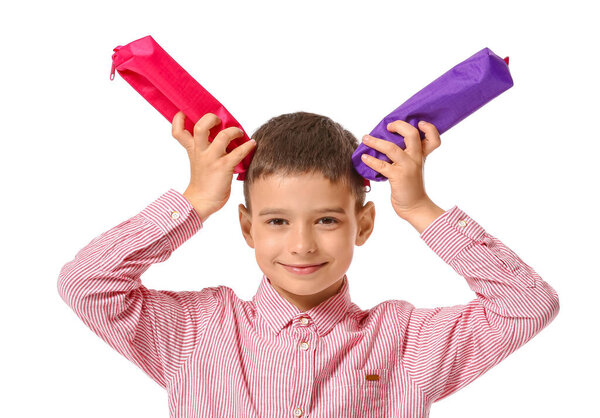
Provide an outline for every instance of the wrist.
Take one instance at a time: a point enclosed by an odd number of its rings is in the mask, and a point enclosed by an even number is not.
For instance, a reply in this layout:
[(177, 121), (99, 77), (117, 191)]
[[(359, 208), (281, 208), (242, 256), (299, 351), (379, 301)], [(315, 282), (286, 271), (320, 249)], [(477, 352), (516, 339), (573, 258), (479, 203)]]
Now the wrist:
[(414, 209), (400, 217), (410, 223), (420, 234), (436, 219), (446, 211), (438, 206), (432, 201), (429, 198), (428, 200)]
[(206, 220), (212, 213), (203, 208), (194, 198), (192, 194), (186, 190), (182, 195), (185, 197), (192, 206), (200, 218), (203, 224)]

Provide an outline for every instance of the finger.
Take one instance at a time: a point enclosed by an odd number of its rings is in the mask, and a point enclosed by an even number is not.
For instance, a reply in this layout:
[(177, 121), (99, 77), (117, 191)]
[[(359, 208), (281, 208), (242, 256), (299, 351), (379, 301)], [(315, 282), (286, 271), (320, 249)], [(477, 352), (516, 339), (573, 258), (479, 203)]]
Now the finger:
[(228, 165), (235, 167), (239, 163), (254, 149), (256, 145), (255, 141), (250, 140), (238, 146), (227, 155), (226, 160)]
[(230, 142), (235, 138), (243, 136), (244, 134), (243, 130), (237, 127), (229, 127), (220, 131), (212, 142), (211, 149), (215, 152), (217, 156), (221, 156), (227, 153), (227, 148)]
[(187, 148), (193, 145), (193, 137), (190, 132), (185, 129), (185, 115), (182, 111), (178, 111), (174, 116), (172, 123), (172, 136), (177, 139), (180, 144)]
[(403, 159), (407, 157), (404, 153), (405, 151), (403, 150), (397, 145), (390, 141), (374, 137), (370, 135), (365, 135), (363, 138), (363, 143), (369, 147), (370, 147), (385, 154), (392, 162), (396, 163), (400, 163)]
[(204, 150), (209, 146), (209, 142), (210, 130), (221, 123), (221, 121), (219, 117), (213, 113), (206, 113), (198, 120), (194, 126), (194, 138), (199, 149)]
[(423, 156), (425, 157), (431, 153), (434, 149), (438, 148), (441, 144), (441, 140), (440, 135), (436, 127), (432, 124), (424, 121), (419, 121), (419, 128), (425, 133), (425, 137), (423, 140)]
[(386, 162), (374, 157), (367, 154), (362, 154), (361, 158), (363, 162), (369, 167), (380, 173), (389, 179), (392, 174), (392, 165)]
[(420, 136), (418, 129), (413, 126), (409, 123), (402, 120), (397, 120), (392, 122), (387, 125), (387, 129), (392, 132), (395, 132), (403, 136), (406, 147), (405, 152), (412, 156), (413, 158), (421, 160), (422, 156), (422, 146)]

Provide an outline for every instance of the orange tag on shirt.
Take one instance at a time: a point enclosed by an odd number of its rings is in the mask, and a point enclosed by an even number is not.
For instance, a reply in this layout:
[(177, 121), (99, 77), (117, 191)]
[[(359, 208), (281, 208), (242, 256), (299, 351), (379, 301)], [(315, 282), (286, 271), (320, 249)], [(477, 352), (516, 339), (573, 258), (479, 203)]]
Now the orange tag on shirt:
[(378, 381), (379, 379), (379, 375), (375, 375), (377, 374), (373, 375), (366, 375), (366, 380), (374, 381)]

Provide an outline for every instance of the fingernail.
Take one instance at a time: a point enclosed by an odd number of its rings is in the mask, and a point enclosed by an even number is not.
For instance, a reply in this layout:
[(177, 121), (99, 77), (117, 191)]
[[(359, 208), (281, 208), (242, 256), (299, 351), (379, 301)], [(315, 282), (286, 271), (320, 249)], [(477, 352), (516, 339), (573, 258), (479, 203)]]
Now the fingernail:
[(425, 126), (426, 124), (426, 122), (424, 121), (420, 121), (419, 124), (421, 126)]
[(367, 160), (368, 159), (368, 155), (366, 154), (362, 154), (361, 158), (364, 160)]

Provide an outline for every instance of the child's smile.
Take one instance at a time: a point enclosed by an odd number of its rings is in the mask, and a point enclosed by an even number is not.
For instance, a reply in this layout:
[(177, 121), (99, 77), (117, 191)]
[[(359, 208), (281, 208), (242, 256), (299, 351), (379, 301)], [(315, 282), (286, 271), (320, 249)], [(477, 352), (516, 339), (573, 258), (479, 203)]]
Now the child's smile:
[(313, 273), (321, 269), (326, 263), (327, 262), (318, 264), (310, 265), (290, 265), (282, 263), (281, 263), (284, 267), (287, 270), (293, 273), (305, 275)]
[(254, 249), (258, 264), (273, 286), (281, 295), (302, 311), (310, 309), (335, 294), (339, 289), (352, 259), (354, 246), (363, 244), (372, 231), (375, 212), (373, 203), (368, 201), (359, 214), (355, 213), (355, 199), (347, 185), (332, 183), (320, 173), (294, 176), (273, 175), (256, 181), (251, 187), (251, 215), (244, 205), (240, 205), (240, 222), (246, 242)]

